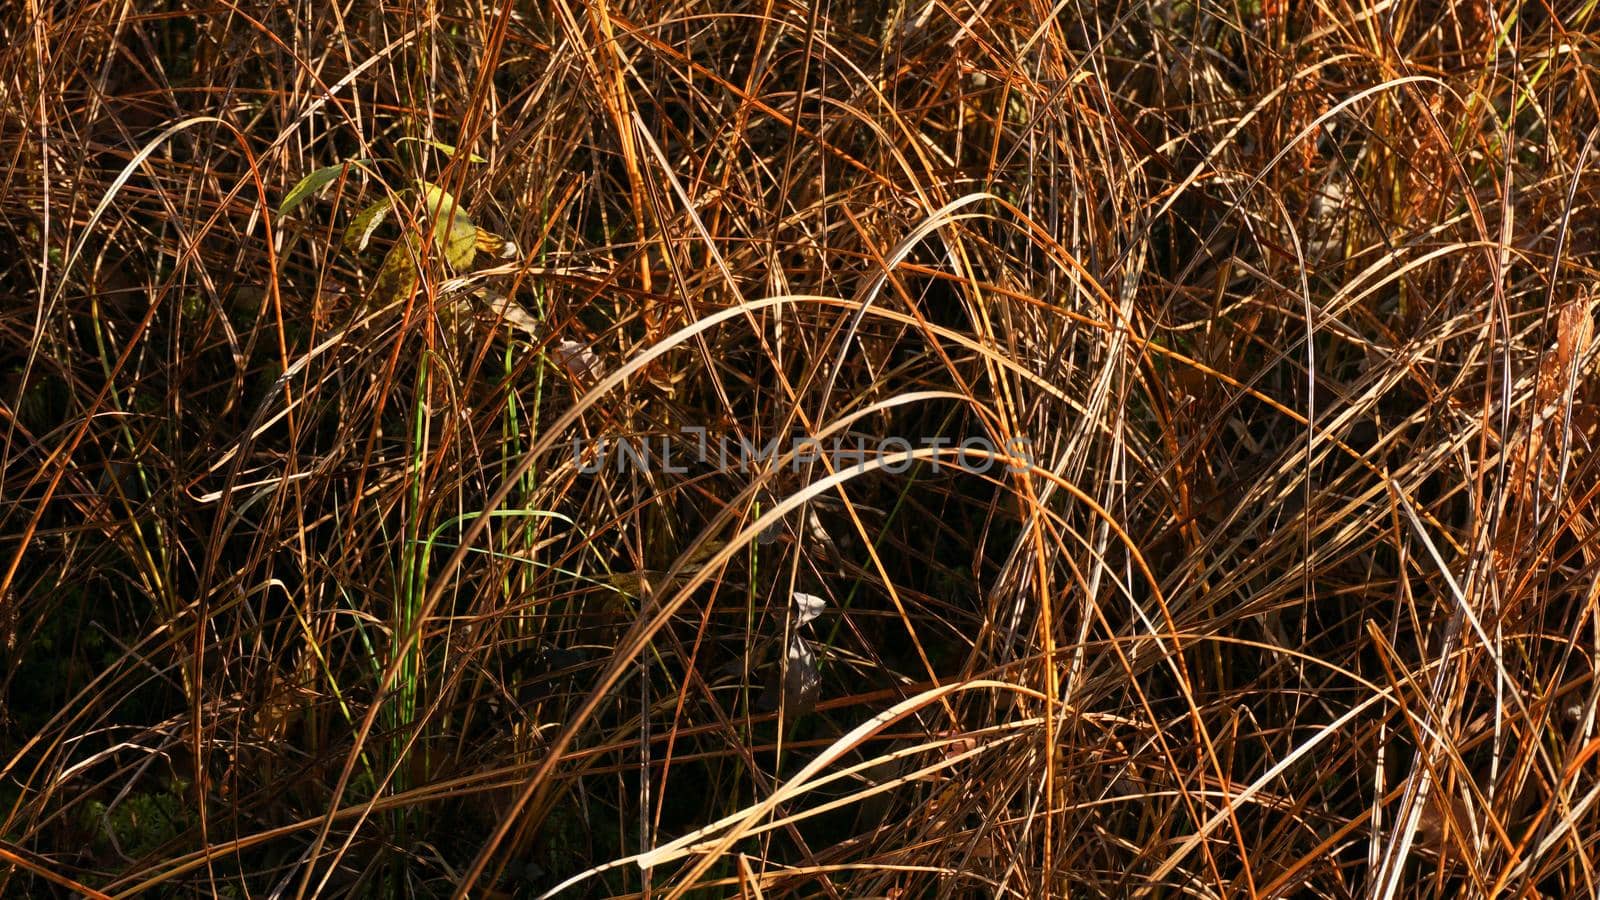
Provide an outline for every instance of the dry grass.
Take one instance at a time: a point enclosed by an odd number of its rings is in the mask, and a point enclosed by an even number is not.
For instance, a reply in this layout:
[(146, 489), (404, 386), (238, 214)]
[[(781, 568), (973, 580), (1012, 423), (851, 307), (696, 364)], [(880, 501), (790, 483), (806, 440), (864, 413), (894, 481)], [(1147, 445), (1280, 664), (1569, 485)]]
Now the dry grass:
[[(1597, 895), (1600, 524), (1594, 340), (1599, 52), (1594, 2), (1050, 4), (1010, 2), (487, 4), (23, 2), (0, 20), (0, 896), (597, 896), (1572, 897)], [(694, 429), (760, 447), (795, 436), (905, 438), (913, 454), (855, 468), (785, 456), (750, 468), (692, 461)], [(672, 442), (673, 465), (589, 469), (604, 438)], [(444, 188), (483, 236), (472, 263), (429, 221), (452, 215), (418, 179)], [(953, 468), (936, 435), (1016, 451), (982, 475)], [(385, 197), (396, 205), (364, 251), (340, 247), (355, 212)], [(307, 173), (343, 163), (291, 210), (282, 201)], [(827, 602), (814, 622), (801, 617), (796, 592)]]

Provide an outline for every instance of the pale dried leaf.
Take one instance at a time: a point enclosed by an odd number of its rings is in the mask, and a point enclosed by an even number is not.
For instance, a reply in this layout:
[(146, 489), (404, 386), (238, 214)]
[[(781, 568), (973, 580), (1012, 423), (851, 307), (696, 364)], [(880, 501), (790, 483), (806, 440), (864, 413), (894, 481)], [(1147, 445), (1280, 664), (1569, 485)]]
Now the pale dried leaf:
[(816, 619), (821, 613), (826, 605), (825, 601), (819, 597), (808, 593), (794, 592), (793, 599), (797, 610), (795, 623), (797, 627), (808, 623)]
[(817, 669), (816, 658), (809, 641), (793, 634), (789, 641), (786, 654), (786, 664), (783, 679), (783, 698), (786, 712), (790, 715), (809, 713), (815, 706), (820, 686), (820, 676)]
[(599, 357), (588, 345), (571, 339), (560, 339), (548, 352), (553, 360), (573, 373), (589, 380), (598, 380), (603, 371)]

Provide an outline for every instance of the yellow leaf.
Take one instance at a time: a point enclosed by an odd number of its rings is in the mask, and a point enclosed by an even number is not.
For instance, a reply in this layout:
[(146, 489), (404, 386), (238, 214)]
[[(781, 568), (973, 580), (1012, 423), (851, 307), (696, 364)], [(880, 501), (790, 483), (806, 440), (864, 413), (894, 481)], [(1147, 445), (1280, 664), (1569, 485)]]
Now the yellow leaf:
[(450, 266), (458, 270), (469, 267), (478, 248), (478, 230), (467, 212), (450, 193), (427, 181), (420, 181), (426, 213), (433, 222), (435, 241)]
[(412, 292), (418, 283), (417, 265), (414, 255), (419, 248), (415, 236), (407, 235), (401, 240), (397, 240), (386, 255), (375, 280), (371, 298), (373, 307), (383, 307), (402, 300)]
[(381, 224), (387, 216), (392, 207), (392, 199), (387, 196), (361, 210), (346, 228), (342, 241), (344, 247), (358, 252), (364, 250), (372, 234)]

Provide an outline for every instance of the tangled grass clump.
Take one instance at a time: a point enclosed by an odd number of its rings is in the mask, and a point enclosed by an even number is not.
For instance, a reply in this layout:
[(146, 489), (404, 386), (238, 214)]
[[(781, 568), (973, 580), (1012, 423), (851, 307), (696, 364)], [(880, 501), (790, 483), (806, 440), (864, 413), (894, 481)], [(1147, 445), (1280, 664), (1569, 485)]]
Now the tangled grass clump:
[(625, 896), (1575, 897), (1596, 895), (1600, 530), (1595, 308), (1600, 53), (1594, 3), (1017, 2), (396, 4), (27, 3), (0, 17), (0, 896), (452, 897)]

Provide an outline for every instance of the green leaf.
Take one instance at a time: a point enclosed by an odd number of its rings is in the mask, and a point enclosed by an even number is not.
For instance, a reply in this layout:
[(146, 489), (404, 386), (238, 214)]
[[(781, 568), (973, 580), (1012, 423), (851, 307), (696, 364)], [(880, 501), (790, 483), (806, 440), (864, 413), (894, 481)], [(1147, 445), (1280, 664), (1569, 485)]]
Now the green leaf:
[(346, 228), (342, 241), (344, 247), (358, 252), (364, 250), (372, 234), (382, 223), (392, 208), (394, 197), (386, 196), (359, 212)]
[(360, 160), (352, 163), (340, 163), (315, 170), (305, 176), (285, 195), (278, 208), (279, 217), (288, 215), (314, 193), (337, 177), (351, 164), (359, 164)]
[[(454, 157), (457, 151), (455, 146), (436, 141), (407, 136), (400, 138), (398, 142), (412, 141), (427, 144), (439, 150), (447, 156)], [(468, 154), (468, 161), (475, 163), (486, 163), (487, 160), (475, 154)]]

